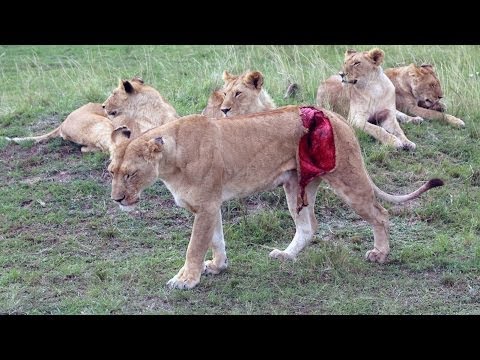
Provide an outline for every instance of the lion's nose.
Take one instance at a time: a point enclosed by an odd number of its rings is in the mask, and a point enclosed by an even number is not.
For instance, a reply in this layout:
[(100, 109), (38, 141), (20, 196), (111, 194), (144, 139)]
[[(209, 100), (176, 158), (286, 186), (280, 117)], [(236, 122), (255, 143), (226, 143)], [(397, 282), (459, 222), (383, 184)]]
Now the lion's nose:
[(118, 199), (116, 199), (112, 197), (112, 201), (113, 199), (114, 201), (119, 203), (123, 200), (125, 199), (125, 194), (122, 198)]
[(442, 99), (444, 97), (442, 96), (438, 96), (438, 99)]
[(339, 74), (343, 79), (345, 77), (345, 73), (343, 72), (339, 72)]
[(222, 108), (221, 111), (226, 115), (231, 109), (232, 108)]

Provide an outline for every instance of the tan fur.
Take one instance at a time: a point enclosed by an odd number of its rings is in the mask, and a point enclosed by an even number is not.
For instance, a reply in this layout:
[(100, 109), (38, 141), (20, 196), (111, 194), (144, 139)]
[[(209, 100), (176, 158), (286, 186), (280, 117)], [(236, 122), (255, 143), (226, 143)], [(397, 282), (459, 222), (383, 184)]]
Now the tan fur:
[(462, 127), (466, 125), (462, 120), (454, 116), (445, 113), (445, 107), (439, 100), (443, 98), (443, 94), (440, 83), (432, 65), (423, 65), (419, 67), (413, 64), (406, 66), (386, 69), (385, 73), (395, 86), (396, 98), (396, 105), (399, 110), (409, 114), (422, 117), (426, 119), (439, 120), (457, 127)]
[(263, 74), (257, 71), (248, 71), (240, 75), (233, 75), (225, 70), (223, 74), (224, 85), (221, 89), (213, 92), (209, 98), (206, 108), (202, 111), (202, 115), (210, 117), (220, 118), (252, 113), (268, 110), (277, 108), (270, 96), (263, 87), (264, 79)]
[[(353, 126), (362, 129), (382, 143), (400, 148), (415, 149), (416, 145), (407, 139), (397, 120), (397, 116), (404, 122), (423, 120), (418, 118), (412, 118), (396, 111), (395, 100), (395, 89), (392, 83), (384, 73), (381, 67), (384, 57), (384, 53), (381, 49), (375, 48), (369, 51), (359, 52), (348, 50), (345, 54), (345, 59), (343, 69), (344, 79), (337, 75), (331, 77), (321, 84), (317, 93), (317, 104), (331, 109), (343, 115), (348, 116), (348, 120)], [(379, 119), (378, 126), (369, 122), (374, 119)]]
[[(318, 186), (323, 178), (359, 215), (373, 226), (374, 238), (374, 248), (366, 253), (366, 259), (383, 264), (389, 252), (388, 225), (388, 213), (377, 201), (375, 196), (396, 202), (409, 200), (432, 187), (441, 184), (430, 182), (413, 193), (401, 197), (384, 193), (374, 185), (366, 171), (358, 142), (352, 129), (343, 118), (324, 109), (332, 124), (336, 149), (336, 166), (333, 171), (315, 179), (305, 188), (309, 205), (297, 213), (297, 198), (299, 190), (297, 174), (297, 155), (299, 140), (306, 130), (302, 125), (298, 106), (286, 106), (278, 109), (254, 114), (228, 118), (213, 119), (200, 115), (190, 115), (148, 131), (132, 141), (125, 141), (118, 146), (109, 168), (112, 178), (112, 188), (111, 197), (125, 210), (131, 209), (139, 200), (142, 191), (160, 178), (173, 195), (176, 203), (192, 212), (195, 216), (185, 264), (168, 283), (170, 287), (191, 288), (199, 284), (201, 273), (218, 274), (227, 267), (227, 262), (220, 209), (222, 202), (283, 185), (287, 198), (288, 207), (296, 226), (296, 233), (290, 245), (283, 251), (276, 249), (269, 254), (272, 258), (293, 259), (309, 243), (317, 228), (314, 210), (315, 198)], [(213, 259), (204, 262), (206, 252), (209, 246), (212, 250)], [(117, 132), (118, 137), (122, 135), (123, 130)]]
[(11, 138), (10, 140), (18, 143), (23, 141), (32, 140), (37, 143), (57, 137), (61, 137), (65, 140), (71, 141), (85, 146), (81, 148), (81, 152), (90, 152), (97, 151), (110, 152), (113, 146), (110, 139), (113, 128), (112, 122), (107, 118), (101, 104), (95, 103), (88, 103), (69, 114), (65, 120), (54, 130), (47, 134), (39, 136), (19, 138)]
[(129, 80), (120, 80), (118, 86), (102, 105), (112, 121), (115, 127), (126, 125), (137, 135), (154, 127), (162, 125), (179, 117), (174, 108), (167, 102), (164, 99), (157, 90), (150, 86), (144, 84), (143, 80), (136, 78)]

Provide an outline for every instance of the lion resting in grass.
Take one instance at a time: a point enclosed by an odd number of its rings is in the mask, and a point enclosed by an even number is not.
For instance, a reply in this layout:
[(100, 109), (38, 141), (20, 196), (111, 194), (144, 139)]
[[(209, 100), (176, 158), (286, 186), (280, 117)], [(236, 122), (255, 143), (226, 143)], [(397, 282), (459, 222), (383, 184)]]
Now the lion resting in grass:
[[(289, 210), (296, 226), (296, 233), (290, 245), (283, 251), (276, 249), (269, 253), (271, 257), (281, 259), (293, 259), (311, 240), (317, 228), (314, 210), (315, 198), (319, 184), (323, 179), (364, 219), (373, 226), (374, 248), (365, 254), (369, 261), (383, 263), (389, 254), (388, 213), (378, 202), (375, 195), (385, 200), (397, 203), (412, 199), (431, 188), (443, 184), (440, 179), (431, 180), (412, 193), (401, 196), (388, 195), (374, 185), (366, 171), (359, 145), (352, 128), (340, 116), (327, 110), (294, 106), (286, 106), (274, 110), (248, 115), (229, 118), (210, 118), (200, 115), (190, 115), (148, 131), (132, 141), (125, 141), (125, 129), (114, 132), (113, 139), (118, 145), (108, 169), (112, 176), (111, 198), (118, 203), (123, 210), (131, 210), (138, 201), (143, 190), (154, 183), (157, 179), (161, 179), (174, 197), (176, 204), (189, 210), (195, 215), (192, 232), (186, 255), (185, 265), (167, 284), (174, 288), (192, 288), (198, 284), (202, 273), (217, 274), (227, 268), (227, 261), (221, 215), (221, 203), (230, 199), (242, 197), (282, 185), (286, 193)], [(305, 127), (305, 115), (307, 111), (322, 119), (328, 131), (320, 134), (320, 142), (311, 147), (305, 137), (317, 134), (315, 128)], [(327, 166), (320, 172), (308, 173), (314, 166), (299, 155), (310, 151), (312, 159), (326, 157)], [(213, 259), (204, 262), (205, 255), (209, 246), (213, 253)], [(322, 141), (322, 134), (328, 134), (327, 140)], [(330, 145), (324, 152), (322, 143)]]
[(102, 105), (115, 128), (124, 125), (128, 127), (132, 132), (132, 137), (135, 137), (144, 132), (154, 127), (162, 125), (179, 117), (172, 105), (165, 101), (158, 91), (154, 88), (145, 84), (141, 78), (135, 77), (130, 80), (120, 80), (118, 86)]
[(439, 80), (432, 65), (425, 64), (418, 67), (413, 64), (406, 66), (386, 69), (385, 73), (395, 86), (396, 98), (396, 107), (403, 112), (426, 119), (443, 121), (451, 125), (464, 128), (465, 124), (461, 119), (445, 113), (445, 106), (439, 101), (443, 98), (443, 94)]
[(6, 138), (17, 143), (24, 141), (32, 140), (38, 143), (54, 138), (59, 137), (72, 142), (83, 145), (80, 151), (85, 152), (101, 151), (111, 153), (113, 144), (111, 140), (111, 135), (114, 128), (113, 124), (107, 117), (102, 105), (97, 103), (89, 103), (77, 109), (68, 115), (66, 119), (54, 130), (44, 135), (29, 137), (24, 137)]
[(129, 80), (121, 80), (118, 86), (103, 104), (89, 103), (72, 112), (59, 127), (43, 136), (7, 138), (7, 140), (18, 142), (32, 140), (38, 143), (52, 138), (59, 137), (83, 145), (81, 152), (103, 151), (111, 154), (113, 145), (111, 138), (113, 129), (127, 127), (130, 138), (136, 137), (147, 130), (178, 118), (175, 109), (163, 99), (156, 89), (144, 84), (143, 80), (137, 76)]
[(233, 75), (225, 70), (223, 73), (224, 84), (222, 88), (213, 92), (209, 98), (206, 108), (202, 111), (202, 115), (216, 118), (233, 116), (258, 112), (277, 108), (270, 96), (263, 87), (264, 81), (264, 77), (262, 73), (258, 71), (248, 71), (240, 75)]
[(317, 104), (324, 107), (328, 107), (342, 115), (347, 116), (350, 124), (363, 130), (384, 144), (400, 148), (415, 149), (416, 145), (406, 137), (397, 120), (397, 116), (404, 122), (424, 120), (420, 118), (412, 118), (396, 110), (395, 95), (395, 87), (384, 73), (381, 67), (384, 57), (384, 53), (381, 49), (375, 48), (369, 51), (359, 52), (352, 50), (346, 50), (342, 76), (333, 76), (320, 85), (317, 94)]

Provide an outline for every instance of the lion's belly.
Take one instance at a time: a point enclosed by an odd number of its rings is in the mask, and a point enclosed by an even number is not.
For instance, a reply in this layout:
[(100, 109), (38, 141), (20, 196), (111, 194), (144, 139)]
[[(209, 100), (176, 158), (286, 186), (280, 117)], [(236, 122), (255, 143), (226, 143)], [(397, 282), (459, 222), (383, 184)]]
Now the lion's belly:
[(225, 184), (222, 190), (222, 201), (226, 201), (232, 199), (245, 197), (258, 192), (271, 190), (285, 183), (291, 176), (295, 176), (296, 172), (291, 170), (296, 169), (296, 164), (294, 160), (277, 168), (277, 170), (270, 173), (268, 175), (264, 174), (257, 174), (257, 176), (252, 176), (243, 179), (246, 181), (235, 181)]

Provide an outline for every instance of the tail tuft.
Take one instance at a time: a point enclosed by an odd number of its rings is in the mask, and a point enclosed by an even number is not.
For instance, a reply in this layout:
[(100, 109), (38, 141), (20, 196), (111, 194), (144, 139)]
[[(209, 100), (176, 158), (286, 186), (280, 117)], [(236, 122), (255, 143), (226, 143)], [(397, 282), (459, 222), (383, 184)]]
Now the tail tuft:
[(443, 180), (436, 178), (429, 180), (427, 184), (428, 189), (430, 189), (436, 187), (443, 186), (444, 184)]

